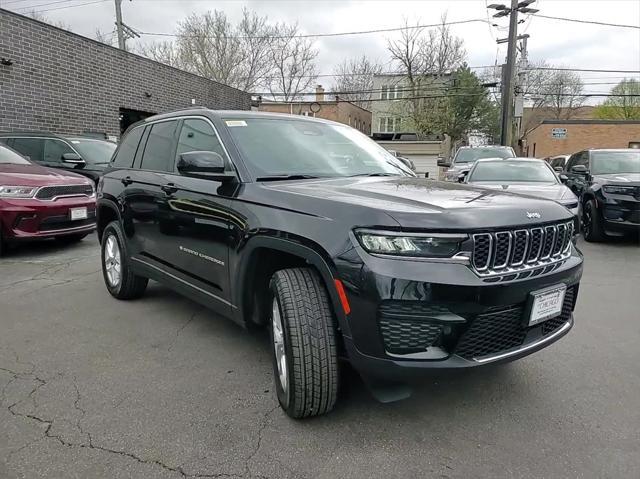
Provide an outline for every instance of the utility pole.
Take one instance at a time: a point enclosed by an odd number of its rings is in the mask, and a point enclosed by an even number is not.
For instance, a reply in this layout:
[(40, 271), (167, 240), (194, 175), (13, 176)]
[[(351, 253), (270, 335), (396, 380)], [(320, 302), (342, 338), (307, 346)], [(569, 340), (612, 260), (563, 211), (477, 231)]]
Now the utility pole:
[(518, 0), (511, 0), (510, 7), (500, 4), (492, 4), (487, 7), (499, 11), (493, 15), (496, 18), (510, 16), (507, 57), (506, 65), (503, 66), (502, 84), (502, 103), (501, 126), (501, 144), (507, 146), (512, 146), (513, 120), (514, 73), (516, 57), (516, 42), (517, 38), (518, 12), (527, 13), (537, 13), (537, 9), (526, 8), (537, 0), (525, 0), (518, 2)]
[(118, 45), (121, 50), (126, 50), (126, 46), (124, 33), (123, 29), (122, 16), (121, 6), (122, 0), (115, 0), (116, 19), (116, 23), (118, 40)]
[(122, 0), (115, 0), (116, 16), (116, 24), (118, 39), (118, 43), (119, 49), (126, 51), (127, 50), (126, 43), (127, 39), (141, 36), (132, 28), (125, 24), (122, 20), (122, 15), (121, 6)]

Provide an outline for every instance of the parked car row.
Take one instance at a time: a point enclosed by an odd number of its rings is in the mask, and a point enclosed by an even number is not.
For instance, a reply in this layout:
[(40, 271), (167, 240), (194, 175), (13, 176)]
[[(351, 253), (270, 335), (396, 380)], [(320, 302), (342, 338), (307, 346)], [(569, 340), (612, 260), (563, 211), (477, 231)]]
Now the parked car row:
[(62, 242), (77, 242), (96, 229), (96, 203), (94, 183), (86, 177), (67, 171), (39, 166), (5, 145), (0, 144), (0, 254), (1, 256), (9, 243), (47, 238), (53, 238)]

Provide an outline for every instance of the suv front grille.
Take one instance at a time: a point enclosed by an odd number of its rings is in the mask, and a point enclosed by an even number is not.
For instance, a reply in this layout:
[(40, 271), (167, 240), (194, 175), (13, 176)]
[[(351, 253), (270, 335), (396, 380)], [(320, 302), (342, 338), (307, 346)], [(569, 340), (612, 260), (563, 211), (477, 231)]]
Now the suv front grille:
[(528, 270), (560, 261), (567, 258), (570, 254), (570, 246), (573, 234), (573, 221), (538, 227), (472, 234), (473, 246), (472, 265), (477, 274), (481, 276), (501, 275)]
[(523, 320), (524, 305), (516, 305), (500, 308), (492, 308), (476, 317), (467, 330), (461, 337), (455, 349), (456, 354), (467, 359), (479, 358), (522, 346), (528, 333), (532, 329), (539, 328), (543, 337), (561, 328), (570, 318), (574, 306), (575, 286), (566, 290), (562, 311), (558, 317), (550, 319), (537, 326), (527, 327)]
[(37, 199), (46, 200), (50, 200), (64, 196), (84, 196), (91, 197), (94, 193), (93, 186), (89, 184), (81, 184), (79, 185), (70, 185), (50, 186), (46, 186), (39, 188), (35, 196)]

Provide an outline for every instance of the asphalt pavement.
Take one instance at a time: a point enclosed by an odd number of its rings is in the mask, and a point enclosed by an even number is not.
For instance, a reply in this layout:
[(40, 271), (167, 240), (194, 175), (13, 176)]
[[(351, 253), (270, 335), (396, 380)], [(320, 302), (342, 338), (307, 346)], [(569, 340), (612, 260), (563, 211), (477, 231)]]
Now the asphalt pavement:
[(471, 477), (640, 478), (640, 246), (632, 241), (593, 245), (580, 242), (586, 260), (573, 331), (551, 347), (512, 364), (449, 375), (436, 375), (421, 382), (410, 399), (392, 404), (377, 404), (354, 373), (347, 370), (336, 410), (327, 416), (301, 421), (290, 420), (277, 406), (266, 334), (248, 332), (153, 282), (144, 298), (124, 303), (111, 298), (103, 284), (95, 236), (69, 248), (47, 243), (22, 246), (0, 261), (0, 478), (169, 478), (192, 477), (330, 478), (467, 478)]

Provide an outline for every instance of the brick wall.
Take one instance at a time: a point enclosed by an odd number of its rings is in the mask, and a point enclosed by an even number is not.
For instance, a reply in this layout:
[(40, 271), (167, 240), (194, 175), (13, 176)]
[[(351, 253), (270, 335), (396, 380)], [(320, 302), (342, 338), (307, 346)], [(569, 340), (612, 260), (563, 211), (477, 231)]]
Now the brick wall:
[(13, 61), (11, 66), (0, 65), (0, 131), (25, 130), (44, 130), (59, 133), (80, 133), (84, 131), (97, 131), (116, 136), (120, 134), (119, 108), (124, 108), (154, 113), (160, 113), (192, 106), (192, 98), (196, 105), (217, 109), (250, 109), (250, 94), (103, 44), (49, 25), (0, 9), (0, 57)]
[[(580, 122), (570, 123), (566, 122), (550, 123), (544, 122), (530, 132), (526, 137), (525, 155), (540, 158), (562, 154), (571, 154), (581, 150), (592, 148), (627, 148), (630, 142), (640, 142), (640, 121), (597, 121), (591, 122)], [(566, 138), (552, 138), (552, 128), (566, 128)]]

